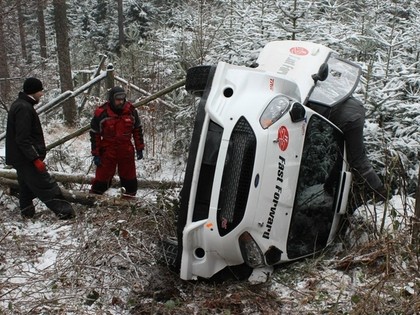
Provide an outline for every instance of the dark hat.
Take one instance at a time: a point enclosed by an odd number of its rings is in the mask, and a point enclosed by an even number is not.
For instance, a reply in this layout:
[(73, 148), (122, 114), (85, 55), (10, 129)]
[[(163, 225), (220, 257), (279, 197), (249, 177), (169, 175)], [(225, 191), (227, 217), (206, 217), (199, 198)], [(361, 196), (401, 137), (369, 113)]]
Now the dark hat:
[(31, 78), (28, 78), (24, 81), (23, 88), (24, 93), (29, 94), (35, 94), (35, 93), (43, 90), (43, 86), (41, 81), (38, 79), (33, 77), (29, 77)]
[(116, 99), (120, 99), (124, 100), (126, 98), (126, 94), (124, 89), (122, 87), (118, 86), (114, 87), (109, 91), (109, 100), (112, 101)]
[(118, 92), (114, 94), (114, 99), (123, 100), (126, 98), (126, 94), (123, 92)]

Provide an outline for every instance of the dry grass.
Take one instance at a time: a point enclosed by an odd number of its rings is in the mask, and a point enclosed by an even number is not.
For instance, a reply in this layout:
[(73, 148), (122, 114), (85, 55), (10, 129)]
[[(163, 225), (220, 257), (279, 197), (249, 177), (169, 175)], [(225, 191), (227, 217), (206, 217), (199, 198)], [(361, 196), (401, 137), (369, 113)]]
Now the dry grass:
[[(78, 216), (73, 222), (57, 221), (50, 211), (38, 206), (40, 213), (33, 221), (23, 221), (11, 205), (17, 201), (11, 197), (1, 196), (2, 208), (0, 235), (0, 314), (350, 314), (417, 314), (420, 310), (420, 290), (419, 255), (411, 249), (409, 230), (380, 235), (372, 234), (368, 224), (360, 219), (351, 221), (348, 233), (327, 250), (316, 257), (278, 267), (267, 283), (252, 286), (249, 282), (230, 279), (220, 283), (206, 281), (190, 282), (183, 281), (160, 262), (162, 257), (158, 242), (169, 235), (175, 235), (172, 210), (173, 198), (162, 193), (150, 192), (142, 198), (125, 207), (95, 206), (90, 209), (76, 204)], [(350, 241), (350, 235), (369, 235), (366, 241), (357, 243)]]

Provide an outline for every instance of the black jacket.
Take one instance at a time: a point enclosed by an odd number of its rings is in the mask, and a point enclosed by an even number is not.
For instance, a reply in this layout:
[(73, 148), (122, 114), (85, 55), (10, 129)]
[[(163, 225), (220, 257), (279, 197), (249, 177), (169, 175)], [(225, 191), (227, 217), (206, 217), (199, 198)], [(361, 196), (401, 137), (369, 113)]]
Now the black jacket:
[(38, 158), (44, 159), (46, 154), (46, 147), (41, 124), (37, 113), (34, 108), (36, 101), (21, 91), (16, 101), (12, 104), (8, 114), (6, 134), (6, 164), (11, 165), (17, 165), (30, 162)]
[(334, 124), (344, 132), (347, 132), (356, 128), (363, 128), (365, 119), (365, 110), (361, 101), (357, 99), (351, 96), (340, 103), (330, 108), (325, 106), (309, 103), (306, 105), (318, 113), (326, 118)]
[(365, 109), (361, 101), (353, 97), (350, 97), (343, 102), (332, 107), (328, 117), (325, 117), (337, 126), (345, 133), (356, 128), (360, 128), (363, 130), (365, 118)]

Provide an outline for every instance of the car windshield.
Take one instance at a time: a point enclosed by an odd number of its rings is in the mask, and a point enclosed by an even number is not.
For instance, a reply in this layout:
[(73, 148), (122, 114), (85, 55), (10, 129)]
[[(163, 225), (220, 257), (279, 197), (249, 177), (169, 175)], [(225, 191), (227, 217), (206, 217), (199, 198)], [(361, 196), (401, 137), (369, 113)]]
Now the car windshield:
[[(329, 195), (324, 192), (324, 186), (326, 179), (338, 187), (340, 173), (343, 163), (344, 141), (342, 133), (335, 127), (326, 120), (315, 114), (316, 115), (312, 115), (308, 123), (303, 150), (292, 216), (287, 243), (287, 251), (289, 259), (293, 259), (307, 255), (325, 247), (327, 244), (334, 216), (336, 201), (334, 197)], [(334, 191), (338, 191), (335, 187)]]

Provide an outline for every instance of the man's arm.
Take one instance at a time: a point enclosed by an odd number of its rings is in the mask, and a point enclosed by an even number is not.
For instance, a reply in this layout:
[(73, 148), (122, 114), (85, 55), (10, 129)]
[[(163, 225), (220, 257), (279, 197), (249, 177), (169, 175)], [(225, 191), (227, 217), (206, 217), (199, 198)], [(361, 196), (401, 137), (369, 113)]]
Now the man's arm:
[(24, 105), (23, 105), (16, 109), (15, 116), (15, 125), (16, 139), (16, 143), (20, 150), (29, 161), (33, 161), (41, 157), (37, 151), (35, 145), (32, 140), (31, 132), (32, 128), (32, 119), (33, 117), (32, 108), (28, 108)]

